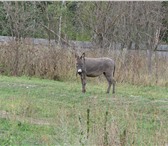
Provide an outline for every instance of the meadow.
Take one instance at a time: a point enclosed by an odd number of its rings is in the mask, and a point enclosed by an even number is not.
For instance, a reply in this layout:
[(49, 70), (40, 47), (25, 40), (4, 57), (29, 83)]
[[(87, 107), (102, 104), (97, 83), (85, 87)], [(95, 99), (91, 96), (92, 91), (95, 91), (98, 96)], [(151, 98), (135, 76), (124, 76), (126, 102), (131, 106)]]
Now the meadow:
[(103, 81), (88, 81), (87, 87), (87, 91), (85, 94), (81, 93), (81, 84), (78, 76), (74, 81), (58, 81), (22, 76), (23, 77), (0, 76), (0, 145), (3, 146), (31, 146), (37, 145), (42, 146), (50, 146), (54, 145), (67, 146), (71, 145), (74, 146), (91, 145), (128, 146), (132, 145), (133, 146), (166, 146), (168, 143), (168, 96), (168, 88), (164, 86), (152, 85), (133, 85), (129, 83), (117, 83), (116, 88), (116, 93), (113, 95), (112, 93), (106, 94), (107, 83)]
[(159, 56), (157, 52), (153, 52), (150, 64), (147, 55), (147, 51), (142, 51), (124, 50), (120, 51), (116, 50), (105, 50), (97, 49), (85, 50), (86, 57), (101, 57), (103, 56), (113, 58), (116, 64), (115, 81), (116, 79), (116, 94), (106, 94), (107, 87), (107, 83), (103, 76), (94, 79), (87, 79), (86, 93), (84, 95), (81, 91), (80, 77), (75, 75), (75, 55), (71, 48), (57, 48), (50, 46), (42, 46), (29, 45), (25, 43), (18, 44), (12, 41), (0, 45), (0, 136), (0, 146), (33, 146), (37, 145), (42, 146), (51, 146), (55, 145), (62, 146), (97, 146), (101, 145), (106, 146), (164, 146), (168, 144), (168, 70), (168, 58), (165, 56)]

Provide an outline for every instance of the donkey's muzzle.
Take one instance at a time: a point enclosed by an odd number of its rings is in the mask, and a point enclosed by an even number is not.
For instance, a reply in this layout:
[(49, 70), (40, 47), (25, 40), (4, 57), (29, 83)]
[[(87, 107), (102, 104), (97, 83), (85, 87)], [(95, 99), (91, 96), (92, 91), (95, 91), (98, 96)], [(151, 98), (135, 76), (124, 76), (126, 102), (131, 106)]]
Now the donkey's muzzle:
[(82, 69), (78, 69), (77, 71), (80, 76), (82, 72)]

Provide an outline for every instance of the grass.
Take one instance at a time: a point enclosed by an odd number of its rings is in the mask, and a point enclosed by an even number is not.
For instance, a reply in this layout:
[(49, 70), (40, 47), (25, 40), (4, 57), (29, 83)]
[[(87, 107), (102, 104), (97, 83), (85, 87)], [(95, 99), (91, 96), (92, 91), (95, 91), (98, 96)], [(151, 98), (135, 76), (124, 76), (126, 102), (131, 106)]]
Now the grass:
[[(168, 144), (168, 95), (168, 88), (157, 86), (139, 86), (123, 83), (125, 84), (117, 84), (115, 95), (105, 93), (107, 86), (106, 82), (98, 83), (89, 81), (87, 85), (87, 91), (85, 94), (81, 93), (81, 85), (79, 80), (65, 82), (41, 79), (24, 77), (12, 77), (0, 76), (0, 145), (4, 146), (13, 145), (11, 146), (20, 145), (26, 146), (41, 145), (59, 145), (63, 146), (68, 145), (136, 145), (143, 146), (164, 145)], [(90, 112), (88, 115), (88, 108)]]

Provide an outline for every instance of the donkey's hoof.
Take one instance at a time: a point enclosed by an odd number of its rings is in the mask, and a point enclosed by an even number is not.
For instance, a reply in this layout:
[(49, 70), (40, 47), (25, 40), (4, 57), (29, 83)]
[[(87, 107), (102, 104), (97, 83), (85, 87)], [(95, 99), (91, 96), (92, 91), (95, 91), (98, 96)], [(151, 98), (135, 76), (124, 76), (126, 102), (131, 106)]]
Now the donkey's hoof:
[(85, 91), (85, 90), (81, 92), (83, 93), (87, 92)]

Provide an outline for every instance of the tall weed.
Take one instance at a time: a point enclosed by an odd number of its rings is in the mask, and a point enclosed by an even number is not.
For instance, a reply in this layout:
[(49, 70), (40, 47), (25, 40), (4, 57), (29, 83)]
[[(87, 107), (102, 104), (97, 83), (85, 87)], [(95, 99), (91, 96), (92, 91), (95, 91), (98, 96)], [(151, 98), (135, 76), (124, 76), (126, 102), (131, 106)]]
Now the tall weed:
[[(17, 44), (12, 41), (7, 44), (0, 44), (0, 73), (8, 75), (15, 75), (20, 76), (24, 75), (57, 80), (73, 80), (76, 78), (75, 71), (75, 58), (74, 51), (70, 48), (64, 48), (49, 46), (36, 45), (28, 44), (24, 42)], [(86, 57), (109, 57), (115, 60), (116, 66), (115, 78), (117, 82), (125, 82), (138, 85), (155, 85), (168, 86), (168, 57), (159, 55), (155, 52), (153, 52), (152, 57), (152, 72), (153, 73), (149, 74), (147, 62), (147, 51), (129, 50), (125, 50), (121, 51), (117, 50), (104, 50), (103, 52), (99, 49), (90, 50), (86, 52)], [(100, 77), (94, 80), (97, 82), (106, 80)], [(83, 53), (86, 50), (82, 50)]]

